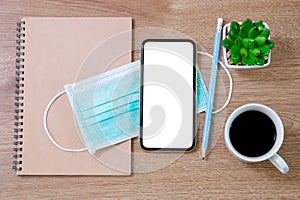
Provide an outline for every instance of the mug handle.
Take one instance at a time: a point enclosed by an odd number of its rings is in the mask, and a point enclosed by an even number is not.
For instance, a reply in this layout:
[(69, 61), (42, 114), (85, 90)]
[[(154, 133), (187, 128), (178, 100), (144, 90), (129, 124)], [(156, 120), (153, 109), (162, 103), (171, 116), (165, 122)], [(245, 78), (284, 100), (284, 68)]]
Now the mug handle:
[(286, 174), (289, 170), (289, 168), (287, 164), (283, 159), (283, 158), (276, 153), (270, 158), (269, 159), (269, 160), (281, 173)]

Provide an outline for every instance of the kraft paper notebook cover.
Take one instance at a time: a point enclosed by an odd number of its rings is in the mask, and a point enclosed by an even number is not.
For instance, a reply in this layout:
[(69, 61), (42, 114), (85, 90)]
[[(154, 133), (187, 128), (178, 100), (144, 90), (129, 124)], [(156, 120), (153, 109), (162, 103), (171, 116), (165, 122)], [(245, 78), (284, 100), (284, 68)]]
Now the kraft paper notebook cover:
[[(64, 84), (76, 82), (83, 73), (82, 64), (98, 45), (118, 34), (125, 32), (130, 33), (132, 26), (131, 18), (126, 17), (116, 18), (62, 18), (28, 17), (21, 20), (18, 24), (17, 31), (17, 73), (16, 107), (15, 149), (15, 156), (14, 168), (18, 175), (129, 175), (131, 168), (131, 141), (126, 141), (111, 148), (120, 149), (127, 153), (120, 155), (117, 151), (110, 153), (111, 162), (122, 165), (122, 170), (110, 167), (91, 156), (87, 151), (78, 153), (63, 151), (54, 146), (44, 131), (43, 122), (43, 114), (47, 105), (54, 95), (63, 90)], [(48, 126), (55, 140), (61, 145), (67, 148), (80, 149), (85, 147), (79, 136), (72, 110), (65, 94), (52, 105), (48, 115)], [(119, 43), (109, 47), (113, 55), (113, 49), (123, 48), (128, 50), (126, 54), (112, 61), (110, 69), (131, 62), (131, 34), (127, 34)], [(105, 71), (104, 66), (94, 60), (87, 62), (91, 70), (95, 68), (95, 72), (87, 71), (84, 78), (100, 73)]]

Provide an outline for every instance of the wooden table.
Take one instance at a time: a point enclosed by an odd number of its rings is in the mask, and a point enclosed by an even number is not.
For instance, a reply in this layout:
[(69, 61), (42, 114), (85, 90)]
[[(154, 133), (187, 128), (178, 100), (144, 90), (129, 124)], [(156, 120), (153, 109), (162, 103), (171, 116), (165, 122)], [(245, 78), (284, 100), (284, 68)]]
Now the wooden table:
[[(151, 2), (144, 2), (136, 0), (122, 1), (113, 0), (105, 2), (77, 0), (51, 1), (15, 0), (1, 0), (0, 5), (0, 59), (0, 132), (0, 199), (51, 199), (124, 198), (182, 199), (186, 197), (201, 199), (300, 199), (300, 108), (300, 17), (300, 1), (276, 0), (267, 2), (251, 1), (244, 3), (237, 1), (187, 1), (182, 0), (172, 1), (159, 0)], [(134, 28), (149, 27), (158, 27), (176, 30), (188, 35), (193, 38), (210, 53), (212, 52), (216, 21), (217, 17), (223, 17), (226, 23), (235, 20), (250, 18), (254, 20), (261, 19), (269, 24), (275, 47), (272, 52), (272, 58), (271, 65), (265, 69), (239, 70), (230, 70), (234, 80), (234, 90), (231, 102), (226, 109), (226, 119), (237, 107), (250, 102), (262, 103), (271, 107), (276, 110), (282, 119), (285, 129), (285, 140), (279, 152), (289, 164), (290, 172), (284, 176), (267, 161), (254, 164), (246, 163), (238, 160), (231, 155), (225, 147), (223, 134), (219, 139), (207, 161), (201, 161), (199, 157), (199, 146), (194, 152), (183, 155), (175, 162), (167, 167), (152, 173), (137, 174), (127, 177), (80, 177), (76, 176), (66, 177), (59, 176), (49, 177), (38, 176), (22, 177), (17, 177), (11, 169), (12, 157), (14, 103), (15, 51), (16, 21), (24, 16), (131, 16), (134, 21)], [(134, 149), (138, 147), (136, 139), (133, 143)]]

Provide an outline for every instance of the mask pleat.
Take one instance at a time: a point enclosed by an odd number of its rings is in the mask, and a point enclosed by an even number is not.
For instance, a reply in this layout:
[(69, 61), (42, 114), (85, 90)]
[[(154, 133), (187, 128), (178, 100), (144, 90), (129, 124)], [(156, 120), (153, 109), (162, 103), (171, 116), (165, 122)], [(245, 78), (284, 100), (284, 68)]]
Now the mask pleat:
[(119, 107), (118, 109), (107, 111), (104, 113), (100, 113), (99, 115), (95, 116), (96, 118), (94, 123), (87, 123), (90, 121), (86, 120), (87, 124), (86, 126), (89, 126), (104, 122), (105, 121), (113, 119), (118, 117), (122, 115), (129, 115), (129, 112), (131, 112), (139, 109), (139, 101), (134, 101), (136, 102), (131, 102), (130, 105), (124, 105)]

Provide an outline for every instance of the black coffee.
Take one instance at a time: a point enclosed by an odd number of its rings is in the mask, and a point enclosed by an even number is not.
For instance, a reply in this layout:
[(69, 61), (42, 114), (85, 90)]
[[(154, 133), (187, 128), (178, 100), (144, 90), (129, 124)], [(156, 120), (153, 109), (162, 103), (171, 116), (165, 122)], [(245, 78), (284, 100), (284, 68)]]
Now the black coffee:
[(276, 128), (272, 120), (265, 114), (261, 112), (257, 111), (246, 111), (234, 119), (231, 126), (229, 134), (231, 142), (234, 148), (240, 153), (246, 156), (251, 157), (257, 157), (266, 154), (273, 146), (276, 140)]

